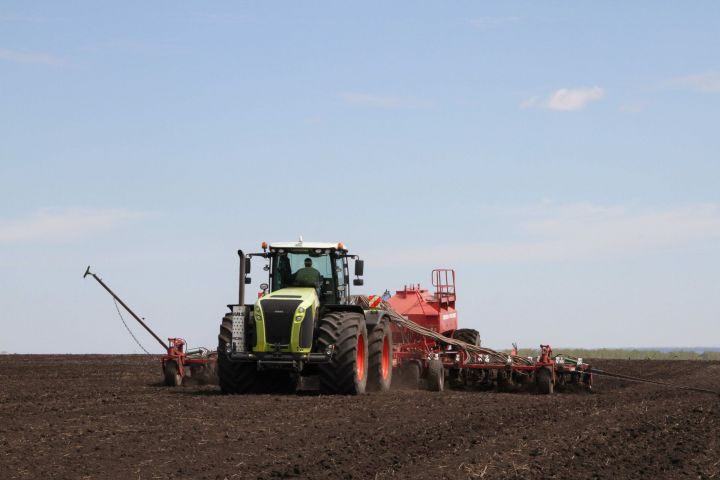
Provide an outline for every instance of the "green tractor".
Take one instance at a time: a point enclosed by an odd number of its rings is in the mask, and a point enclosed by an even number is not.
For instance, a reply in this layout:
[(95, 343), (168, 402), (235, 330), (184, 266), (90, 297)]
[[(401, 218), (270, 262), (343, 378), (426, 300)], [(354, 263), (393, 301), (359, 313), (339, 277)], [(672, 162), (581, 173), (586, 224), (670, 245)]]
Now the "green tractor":
[[(298, 242), (262, 244), (263, 253), (246, 254), (238, 250), (240, 259), (239, 303), (229, 306), (230, 312), (224, 316), (220, 329), (218, 351), (218, 372), (221, 391), (226, 394), (294, 392), (300, 383), (324, 394), (361, 394), (368, 390), (385, 391), (389, 389), (392, 375), (392, 336), (387, 312), (380, 310), (366, 310), (354, 304), (350, 292), (349, 258), (354, 260), (354, 286), (362, 285), (363, 263), (357, 255), (350, 255), (342, 243), (303, 242), (301, 238)], [(268, 282), (260, 285), (261, 291), (255, 305), (244, 305), (245, 285), (250, 283), (249, 275), (253, 256), (265, 260), (264, 270), (269, 273)]]

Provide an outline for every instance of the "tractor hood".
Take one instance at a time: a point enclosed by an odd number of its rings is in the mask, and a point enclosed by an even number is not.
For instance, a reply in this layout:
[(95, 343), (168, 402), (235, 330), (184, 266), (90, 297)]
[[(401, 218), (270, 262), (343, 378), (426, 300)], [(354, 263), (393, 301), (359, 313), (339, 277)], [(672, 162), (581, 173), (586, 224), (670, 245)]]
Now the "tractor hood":
[(260, 298), (259, 302), (268, 299), (288, 299), (301, 300), (301, 305), (305, 308), (309, 307), (304, 303), (314, 304), (318, 298), (316, 289), (311, 287), (288, 287), (270, 293)]
[(254, 351), (268, 351), (280, 349), (284, 351), (309, 352), (312, 341), (312, 331), (317, 312), (319, 301), (316, 290), (311, 287), (291, 287), (275, 291), (260, 298), (255, 305), (254, 314), (257, 331), (257, 342)]

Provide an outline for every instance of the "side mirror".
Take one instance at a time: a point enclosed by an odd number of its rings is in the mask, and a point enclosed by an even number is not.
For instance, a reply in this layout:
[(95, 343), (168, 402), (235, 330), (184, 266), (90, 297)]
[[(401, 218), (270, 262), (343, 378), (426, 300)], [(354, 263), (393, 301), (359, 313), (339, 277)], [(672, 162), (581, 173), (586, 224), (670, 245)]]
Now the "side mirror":
[(353, 280), (353, 285), (356, 286), (360, 286), (364, 285), (364, 280), (358, 278)]
[(364, 261), (356, 258), (355, 263), (354, 272), (356, 276), (361, 276), (363, 275), (364, 265)]
[(261, 283), (259, 287), (263, 292), (267, 291), (269, 289), (269, 285), (266, 283)]
[(249, 258), (245, 258), (245, 273), (248, 274), (251, 272), (251, 259)]
[(245, 284), (251, 284), (251, 278), (249, 277), (245, 277)]

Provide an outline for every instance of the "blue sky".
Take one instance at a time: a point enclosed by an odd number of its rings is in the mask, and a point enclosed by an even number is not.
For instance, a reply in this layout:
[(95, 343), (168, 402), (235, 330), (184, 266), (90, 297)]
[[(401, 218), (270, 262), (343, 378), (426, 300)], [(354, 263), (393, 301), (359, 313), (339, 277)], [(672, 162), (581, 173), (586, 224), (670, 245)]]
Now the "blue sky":
[[(125, 2), (117, 4), (6, 1), (0, 13), (0, 352), (139, 352), (119, 321), (109, 296), (81, 276), (88, 263), (164, 336), (185, 336), (192, 345), (214, 346), (220, 317), (236, 297), (236, 249), (257, 250), (261, 241), (311, 240), (343, 242), (366, 259), (366, 294), (428, 281), (432, 267), (457, 269), (460, 323), (480, 330), (486, 345), (505, 349), (510, 343), (592, 347), (720, 345), (720, 194), (720, 134), (720, 7), (715, 3), (604, 2), (486, 2), (270, 3)], [(251, 293), (262, 280), (257, 268)]]

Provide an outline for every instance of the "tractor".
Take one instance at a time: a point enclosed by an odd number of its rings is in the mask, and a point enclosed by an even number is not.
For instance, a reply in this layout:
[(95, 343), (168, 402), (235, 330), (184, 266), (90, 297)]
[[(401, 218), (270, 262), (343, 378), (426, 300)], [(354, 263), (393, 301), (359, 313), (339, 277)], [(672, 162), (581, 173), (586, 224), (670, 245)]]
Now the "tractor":
[[(349, 260), (354, 260), (354, 286), (363, 285), (363, 261), (356, 255), (351, 255), (342, 243), (304, 242), (301, 237), (298, 242), (262, 244), (262, 252), (245, 254), (240, 249), (239, 287), (238, 304), (228, 305), (230, 311), (223, 318), (220, 328), (218, 350), (218, 373), (221, 392), (229, 394), (294, 392), (300, 383), (324, 394), (358, 395), (368, 390), (385, 391), (390, 388), (392, 373), (392, 335), (389, 316), (385, 310), (367, 309), (355, 304), (350, 292)], [(263, 270), (268, 273), (267, 283), (261, 283), (257, 301), (252, 305), (245, 305), (245, 285), (251, 283), (249, 275), (253, 258), (261, 258), (265, 263)]]

